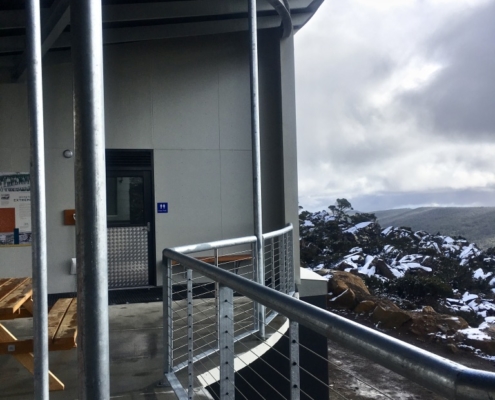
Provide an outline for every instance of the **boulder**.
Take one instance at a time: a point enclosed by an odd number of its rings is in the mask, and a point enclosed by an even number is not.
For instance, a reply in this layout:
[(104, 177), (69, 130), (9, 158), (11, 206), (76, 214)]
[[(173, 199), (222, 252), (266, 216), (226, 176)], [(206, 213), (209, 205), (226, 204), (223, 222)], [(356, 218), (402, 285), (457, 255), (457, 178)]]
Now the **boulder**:
[(336, 295), (342, 294), (345, 290), (350, 289), (357, 295), (371, 295), (363, 280), (359, 277), (347, 272), (343, 271), (334, 271), (333, 276), (329, 279), (328, 284), (329, 291)]
[(379, 258), (375, 258), (372, 263), (376, 268), (377, 272), (381, 275), (389, 279), (393, 279), (396, 277), (395, 276), (390, 269), (390, 268), (385, 261)]
[(368, 313), (372, 311), (376, 307), (376, 303), (374, 301), (370, 300), (363, 300), (355, 307), (353, 311), (357, 313)]
[(318, 270), (314, 270), (314, 272), (322, 276), (325, 276), (331, 273), (332, 271), (330, 269), (324, 268), (322, 268)]
[(350, 269), (355, 269), (356, 267), (352, 265), (347, 263), (346, 260), (344, 260), (338, 264), (335, 268), (336, 270), (341, 271), (345, 271), (347, 269), (352, 268)]
[(348, 289), (343, 292), (337, 296), (329, 300), (329, 306), (332, 307), (336, 307), (348, 309), (352, 309), (355, 307), (356, 303), (356, 297), (352, 289)]
[(384, 328), (396, 328), (400, 327), (405, 323), (411, 319), (409, 313), (401, 309), (392, 302), (387, 300), (381, 300), (374, 310), (372, 315), (372, 319), (376, 322), (381, 324), (379, 325)]
[(421, 312), (414, 311), (409, 313), (411, 319), (405, 327), (409, 332), (424, 340), (428, 340), (432, 338), (437, 334), (442, 334), (446, 336), (453, 336), (458, 330), (468, 328), (468, 323), (461, 317), (457, 317), (449, 315), (436, 313), (434, 309), (429, 306), (425, 306)]
[(466, 345), (471, 346), (482, 351), (484, 353), (488, 355), (495, 355), (495, 340), (488, 340), (469, 338), (465, 338), (464, 341)]

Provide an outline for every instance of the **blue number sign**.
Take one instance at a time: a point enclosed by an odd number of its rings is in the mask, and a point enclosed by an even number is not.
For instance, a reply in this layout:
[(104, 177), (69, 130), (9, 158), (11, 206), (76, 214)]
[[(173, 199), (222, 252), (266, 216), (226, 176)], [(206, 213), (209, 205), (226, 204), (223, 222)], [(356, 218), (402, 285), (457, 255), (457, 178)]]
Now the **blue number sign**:
[(161, 202), (163, 203), (157, 203), (157, 213), (168, 213), (168, 203), (164, 202), (165, 203)]

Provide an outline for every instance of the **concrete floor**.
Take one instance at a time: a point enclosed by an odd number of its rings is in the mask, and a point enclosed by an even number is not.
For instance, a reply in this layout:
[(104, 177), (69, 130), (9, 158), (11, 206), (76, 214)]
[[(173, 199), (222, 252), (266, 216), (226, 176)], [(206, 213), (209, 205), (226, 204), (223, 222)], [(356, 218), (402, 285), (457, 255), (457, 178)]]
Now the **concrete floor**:
[[(112, 399), (176, 400), (177, 398), (170, 387), (161, 387), (157, 385), (162, 378), (163, 364), (163, 341), (162, 302), (151, 303), (131, 304), (109, 306), (110, 346), (110, 382)], [(0, 399), (33, 399), (33, 376), (10, 355), (0, 355)], [(50, 391), (50, 399), (77, 399), (77, 348), (69, 351), (50, 352), (50, 369), (65, 385), (65, 391)], [(216, 321), (214, 299), (199, 299), (194, 301), (195, 346), (205, 351), (216, 343)], [(177, 301), (173, 303), (174, 315), (175, 348), (179, 349), (174, 352), (174, 366), (187, 359), (186, 334), (186, 301)], [(236, 354), (246, 366), (270, 348), (269, 341), (262, 343), (252, 335), (236, 343)], [(235, 330), (236, 335), (251, 329), (252, 302), (242, 297), (237, 297), (233, 300), (236, 318)], [(32, 337), (32, 317), (9, 321), (2, 321), (3, 325), (19, 339)], [(195, 376), (211, 376), (210, 367), (218, 365), (217, 355), (213, 355), (207, 359), (203, 359), (195, 369)], [(267, 335), (271, 337), (284, 324), (285, 318), (277, 317), (267, 328)], [(187, 369), (178, 372), (177, 377), (185, 383), (187, 379)], [(207, 393), (197, 393), (196, 399), (212, 399)], [(196, 379), (199, 392), (201, 385)]]
[[(154, 399), (167, 400), (177, 398), (170, 388), (156, 387), (162, 376), (163, 366), (162, 319), (162, 303), (151, 303), (109, 306), (110, 334), (110, 379), (112, 399), (141, 399), (150, 400)], [(33, 399), (33, 376), (10, 355), (0, 355), (0, 399)], [(50, 399), (77, 399), (77, 349), (66, 351), (50, 352), (50, 369), (65, 385), (65, 390), (58, 392), (50, 392)], [(19, 338), (27, 337), (32, 330), (32, 318), (1, 322)]]

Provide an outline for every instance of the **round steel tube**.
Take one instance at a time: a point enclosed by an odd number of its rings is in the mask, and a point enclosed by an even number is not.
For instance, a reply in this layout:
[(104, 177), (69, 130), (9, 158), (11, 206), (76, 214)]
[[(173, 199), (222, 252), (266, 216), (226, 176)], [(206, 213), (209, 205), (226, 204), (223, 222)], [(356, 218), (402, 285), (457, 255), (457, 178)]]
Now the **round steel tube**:
[(185, 254), (194, 252), (198, 252), (205, 251), (222, 248), (246, 244), (250, 244), (257, 241), (256, 236), (248, 236), (244, 237), (232, 239), (228, 239), (211, 242), (189, 245), (174, 247), (173, 250)]
[(41, 40), (40, 7), (39, 0), (28, 0), (25, 5), (26, 9), (26, 36), (28, 102), (30, 122), (30, 157), (31, 161), (30, 172), (31, 194), (32, 254), (33, 306), (33, 316), (34, 374), (34, 399), (49, 399), (49, 392), (48, 367), (49, 363), (48, 342), (47, 279), (46, 212), (45, 183), (45, 168), (43, 114), (42, 67)]
[(263, 237), (266, 241), (266, 239), (270, 239), (275, 237), (280, 236), (286, 233), (291, 231), (293, 229), (293, 225), (290, 222), (290, 224), (283, 228), (276, 231), (268, 232), (270, 233), (263, 234)]
[(71, 0), (71, 24), (74, 102), (76, 216), (76, 252), (78, 264), (77, 275), (78, 309), (78, 350), (79, 398), (87, 400), (108, 399), (110, 395), (109, 376), (108, 280), (107, 263), (106, 191), (103, 74), (102, 28), (101, 0)]
[(280, 16), (282, 21), (282, 26), (283, 30), (282, 35), (282, 40), (288, 37), (293, 33), (293, 28), (291, 16), (290, 11), (290, 6), (287, 0), (283, 1), (284, 0), (267, 0), (270, 4), (277, 12)]
[(338, 342), (348, 349), (366, 357), (407, 378), (449, 399), (456, 400), (475, 400), (495, 398), (495, 373), (468, 368), (456, 363), (411, 345), (307, 303), (224, 270), (215, 268), (208, 264), (166, 248), (163, 253), (168, 258), (178, 261), (183, 265), (248, 297), (323, 335)]
[[(248, 11), (250, 42), (250, 68), (251, 102), (251, 128), (252, 150), (253, 187), (254, 231), (256, 238), (256, 256), (254, 261), (257, 282), (264, 284), (264, 255), (262, 217), (262, 200), (261, 167), (260, 134), (259, 111), (259, 88), (258, 65), (257, 24), (257, 15), (256, 0), (248, 0)], [(264, 307), (260, 306), (257, 312), (261, 339), (265, 337), (265, 316)]]

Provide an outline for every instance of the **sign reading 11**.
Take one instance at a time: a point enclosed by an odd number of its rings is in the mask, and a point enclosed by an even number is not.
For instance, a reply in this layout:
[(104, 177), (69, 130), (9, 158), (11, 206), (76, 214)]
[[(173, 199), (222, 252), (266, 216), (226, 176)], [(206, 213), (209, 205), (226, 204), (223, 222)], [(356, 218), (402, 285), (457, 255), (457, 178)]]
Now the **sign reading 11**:
[(161, 203), (157, 203), (157, 213), (168, 213), (168, 203), (166, 202), (159, 202)]

